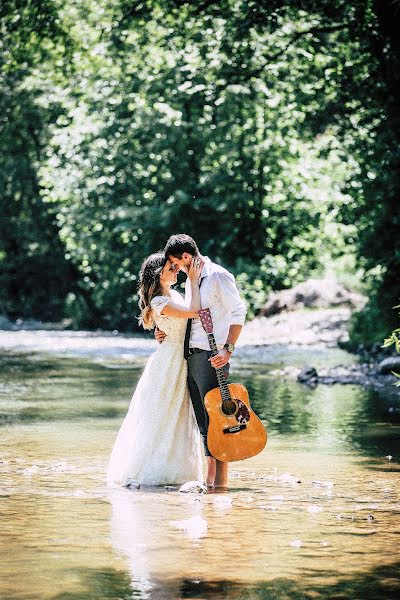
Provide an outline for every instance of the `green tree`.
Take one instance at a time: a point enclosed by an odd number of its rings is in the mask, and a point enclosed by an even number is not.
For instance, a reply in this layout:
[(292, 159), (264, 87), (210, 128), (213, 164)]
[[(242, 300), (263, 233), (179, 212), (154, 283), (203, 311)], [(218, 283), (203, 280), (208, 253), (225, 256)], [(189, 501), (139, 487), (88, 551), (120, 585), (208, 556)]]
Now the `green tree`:
[[(41, 170), (49, 201), (62, 207), (57, 217), (69, 258), (83, 274), (83, 283), (111, 326), (130, 324), (132, 319), (137, 270), (145, 255), (162, 245), (173, 230), (191, 232), (204, 251), (236, 271), (254, 312), (260, 308), (271, 288), (288, 286), (321, 267), (321, 248), (332, 245), (332, 230), (324, 229), (337, 203), (344, 202), (336, 183), (344, 178), (337, 149), (323, 149), (331, 167), (332, 192), (321, 191), (322, 179), (313, 172), (320, 158), (316, 149), (325, 145), (306, 129), (303, 122), (315, 109), (313, 101), (304, 103), (304, 94), (312, 98), (314, 87), (318, 88), (317, 67), (310, 83), (306, 82), (310, 59), (303, 46), (286, 51), (288, 34), (281, 30), (305, 26), (281, 21), (274, 31), (255, 31), (253, 41), (238, 35), (236, 23), (180, 5), (177, 12), (170, 3), (141, 3), (141, 10), (127, 10), (125, 3), (103, 13), (102, 29), (96, 28), (99, 5), (86, 2), (85, 24), (92, 31), (86, 47), (74, 56), (79, 67), (64, 99), (65, 114), (53, 129), (48, 165)], [(274, 47), (275, 62), (270, 64), (267, 78), (263, 78), (264, 54), (256, 48)], [(70, 34), (78, 40), (83, 27), (74, 14), (74, 23), (67, 23)], [(300, 80), (304, 88), (298, 99)], [(336, 229), (338, 239), (344, 235)]]
[[(8, 217), (0, 233), (3, 286), (3, 309), (11, 315), (21, 311), (74, 316), (75, 323), (129, 328), (134, 323), (136, 279), (142, 258), (162, 245), (174, 230), (193, 234), (203, 251), (234, 270), (254, 313), (260, 309), (270, 289), (284, 288), (320, 271), (343, 255), (355, 256), (369, 279), (370, 301), (367, 309), (355, 319), (354, 339), (381, 339), (393, 317), (392, 307), (400, 293), (398, 278), (398, 140), (399, 81), (396, 3), (365, 0), (328, 2), (268, 0), (146, 0), (142, 2), (91, 0), (62, 4), (20, 1), (8, 4), (2, 15), (4, 59), (1, 84), (6, 152), (0, 166), (0, 177), (7, 192), (1, 197)], [(38, 273), (53, 274), (54, 289), (37, 284)]]
[(75, 277), (64, 258), (64, 251), (59, 237), (54, 211), (49, 211), (42, 199), (38, 170), (44, 158), (49, 126), (59, 112), (57, 106), (43, 106), (42, 100), (43, 92), (33, 74), (48, 58), (50, 54), (60, 55), (60, 47), (67, 39), (59, 23), (57, 9), (53, 2), (25, 1), (5, 1), (0, 5), (0, 187), (1, 191), (0, 202), (1, 217), (0, 226), (0, 310), (11, 316), (25, 316), (49, 319), (63, 317), (65, 295)]

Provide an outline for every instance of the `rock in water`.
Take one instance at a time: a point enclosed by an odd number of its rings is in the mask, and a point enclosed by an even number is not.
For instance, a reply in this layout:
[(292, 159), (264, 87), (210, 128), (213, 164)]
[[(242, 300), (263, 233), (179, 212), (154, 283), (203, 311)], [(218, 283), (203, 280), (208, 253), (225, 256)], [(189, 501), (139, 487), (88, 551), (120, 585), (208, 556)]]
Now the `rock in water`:
[(181, 486), (179, 490), (179, 492), (184, 493), (207, 493), (207, 488), (202, 482), (198, 481), (189, 481)]
[(220, 509), (224, 509), (232, 507), (233, 499), (229, 496), (215, 496), (213, 500), (213, 505)]
[(317, 505), (309, 505), (307, 508), (308, 512), (312, 514), (316, 514), (322, 512), (323, 510), (323, 508), (321, 506)]
[(283, 483), (296, 484), (301, 483), (301, 481), (298, 477), (290, 475), (289, 473), (283, 473), (283, 474), (277, 477), (276, 480), (279, 481)]
[(171, 525), (179, 529), (193, 539), (197, 539), (202, 537), (207, 534), (208, 524), (206, 520), (199, 516), (196, 516), (186, 520), (176, 521), (172, 521)]
[(393, 371), (397, 373), (400, 373), (400, 356), (395, 356), (393, 357), (389, 357), (381, 361), (378, 366), (379, 372), (383, 374), (390, 373)]
[(334, 483), (331, 481), (325, 481), (317, 480), (313, 480), (311, 483), (312, 485), (329, 488), (329, 489), (334, 487)]
[(304, 367), (299, 374), (298, 373), (297, 380), (301, 383), (303, 383), (308, 385), (313, 386), (317, 385), (318, 381), (318, 374), (315, 368), (311, 367), (307, 366), (309, 367)]
[(129, 478), (124, 482), (123, 487), (130, 489), (140, 489), (140, 483), (137, 481)]

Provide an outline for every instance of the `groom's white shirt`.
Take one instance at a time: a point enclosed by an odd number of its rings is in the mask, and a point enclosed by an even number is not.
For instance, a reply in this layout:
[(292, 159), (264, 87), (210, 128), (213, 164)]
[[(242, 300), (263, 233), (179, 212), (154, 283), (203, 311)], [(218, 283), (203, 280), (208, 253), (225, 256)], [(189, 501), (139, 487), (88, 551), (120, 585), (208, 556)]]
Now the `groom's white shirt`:
[[(235, 281), (234, 276), (222, 267), (214, 263), (207, 257), (203, 257), (205, 261), (202, 271), (200, 293), (202, 308), (210, 308), (214, 327), (214, 335), (218, 348), (221, 349), (226, 342), (230, 325), (244, 325), (246, 314), (246, 304), (240, 297)], [(189, 346), (206, 350), (210, 350), (208, 339), (199, 319), (193, 319), (192, 324), (190, 340)], [(189, 307), (191, 298), (191, 289), (188, 279), (185, 286), (185, 304)]]

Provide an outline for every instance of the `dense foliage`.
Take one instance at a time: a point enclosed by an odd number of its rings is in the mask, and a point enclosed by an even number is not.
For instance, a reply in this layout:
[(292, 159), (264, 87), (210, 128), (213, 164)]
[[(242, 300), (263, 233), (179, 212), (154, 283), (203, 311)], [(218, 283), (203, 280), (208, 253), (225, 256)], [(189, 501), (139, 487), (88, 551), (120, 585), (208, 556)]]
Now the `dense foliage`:
[(136, 276), (143, 257), (162, 246), (171, 233), (184, 231), (194, 236), (203, 251), (234, 271), (254, 313), (261, 307), (271, 289), (285, 288), (313, 274), (332, 268), (351, 279), (362, 268), (372, 301), (354, 325), (354, 339), (378, 339), (392, 322), (392, 306), (400, 295), (398, 224), (399, 89), (398, 44), (395, 29), (398, 3), (363, 0), (330, 2), (258, 0), (181, 1), (75, 0), (64, 4), (55, 0), (8, 0), (0, 8), (2, 43), (0, 98), (2, 104), (0, 178), (4, 192), (1, 197), (3, 218), (0, 228), (0, 309), (11, 316), (72, 317), (75, 324), (132, 328), (136, 311)]

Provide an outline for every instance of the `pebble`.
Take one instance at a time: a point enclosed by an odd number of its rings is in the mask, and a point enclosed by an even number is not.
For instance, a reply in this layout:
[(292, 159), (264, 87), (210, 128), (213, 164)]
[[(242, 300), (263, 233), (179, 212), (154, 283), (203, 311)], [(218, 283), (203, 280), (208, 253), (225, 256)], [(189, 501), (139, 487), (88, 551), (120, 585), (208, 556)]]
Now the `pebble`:
[(50, 470), (53, 472), (60, 472), (71, 471), (75, 470), (75, 467), (72, 466), (67, 464), (68, 463), (57, 463), (53, 465), (51, 465)]
[(331, 488), (334, 487), (334, 483), (331, 481), (313, 480), (311, 483), (316, 486)]
[(186, 520), (176, 521), (172, 521), (171, 525), (183, 531), (193, 538), (197, 538), (201, 537), (207, 533), (208, 529), (208, 524), (206, 520), (199, 516), (196, 516)]
[(229, 508), (231, 507), (233, 503), (233, 499), (229, 496), (215, 496), (213, 499), (213, 504), (218, 508)]
[(130, 489), (140, 489), (140, 484), (138, 481), (128, 478), (123, 485), (123, 487)]
[(316, 514), (322, 512), (323, 512), (323, 508), (321, 506), (315, 505), (309, 505), (307, 509), (309, 513)]
[(297, 548), (299, 548), (303, 546), (303, 542), (300, 540), (294, 540), (290, 542), (290, 546)]
[(254, 498), (250, 496), (247, 496), (240, 499), (244, 502), (244, 503), (249, 504), (253, 503), (255, 500)]
[(207, 493), (207, 488), (202, 482), (198, 481), (189, 481), (184, 484), (180, 487), (179, 492), (184, 493)]
[(35, 473), (39, 472), (40, 468), (38, 465), (34, 465), (30, 467), (23, 470), (22, 473), (25, 475), (31, 475)]
[(288, 473), (284, 473), (278, 477), (277, 476), (277, 480), (283, 483), (297, 484), (302, 482), (301, 481), (298, 477), (291, 475)]
[(301, 483), (301, 479), (288, 473), (284, 473), (278, 476), (265, 476), (257, 477), (258, 480), (263, 481), (273, 481), (282, 483), (293, 484), (297, 484)]

